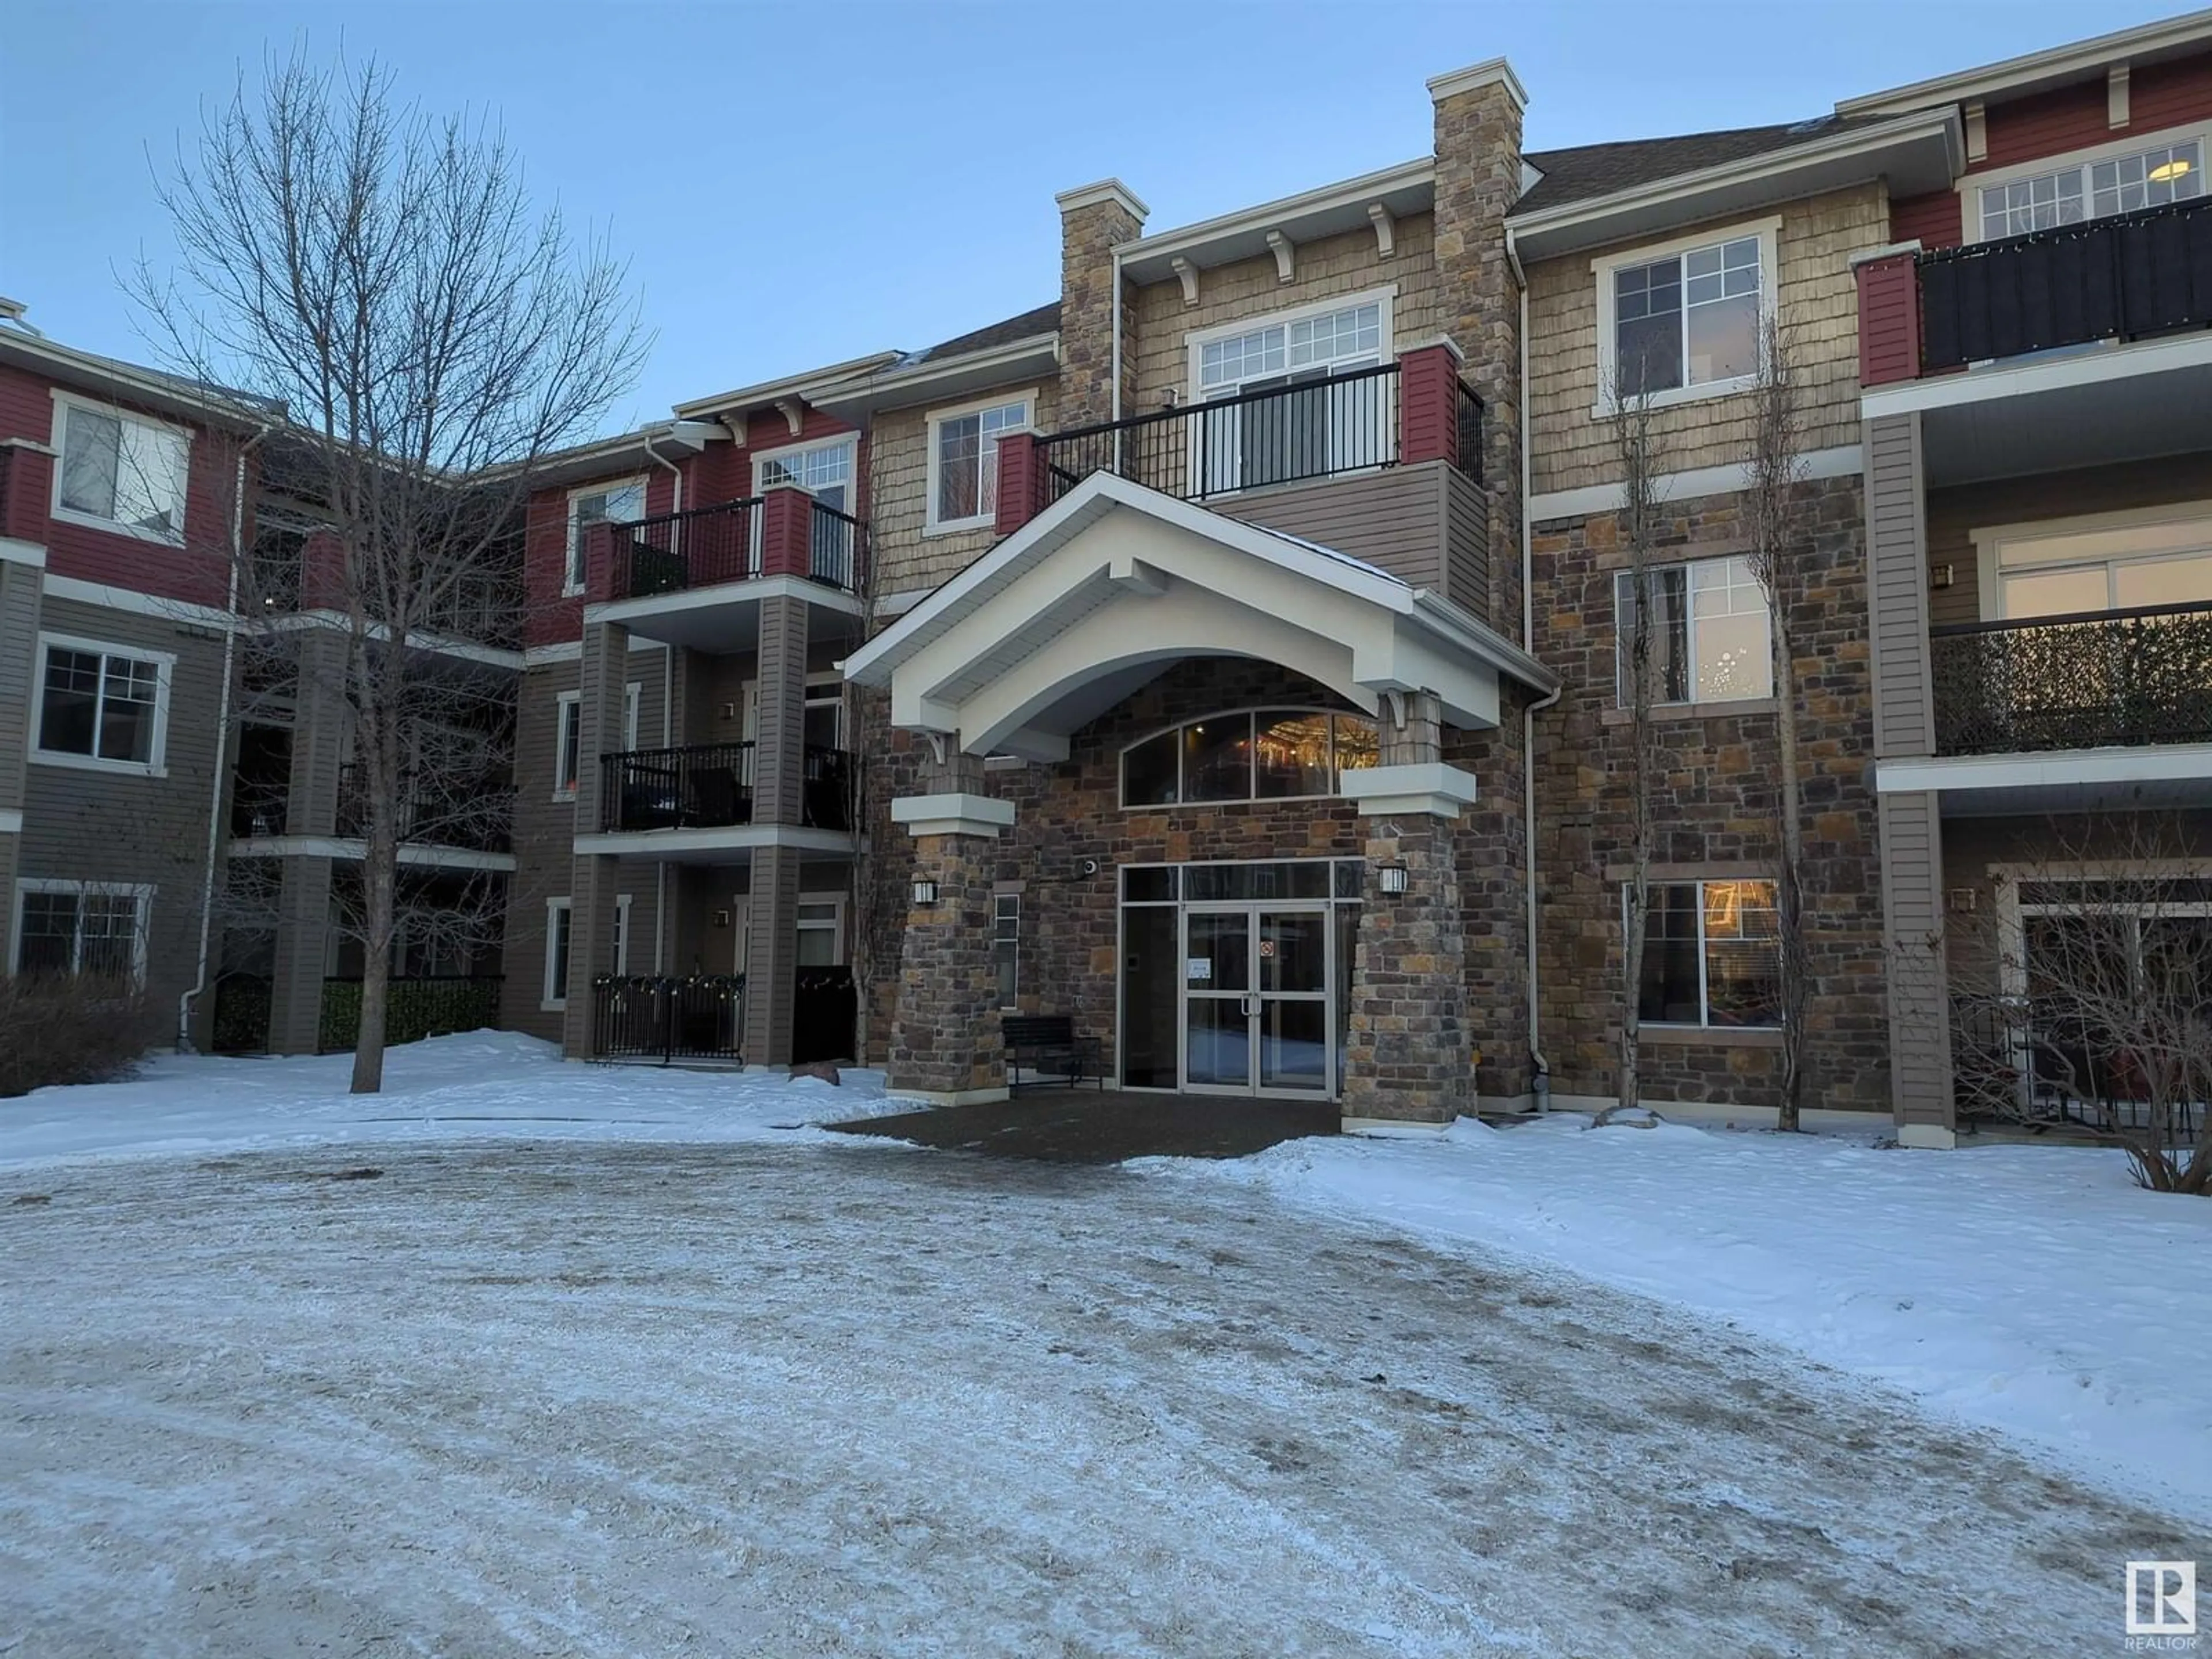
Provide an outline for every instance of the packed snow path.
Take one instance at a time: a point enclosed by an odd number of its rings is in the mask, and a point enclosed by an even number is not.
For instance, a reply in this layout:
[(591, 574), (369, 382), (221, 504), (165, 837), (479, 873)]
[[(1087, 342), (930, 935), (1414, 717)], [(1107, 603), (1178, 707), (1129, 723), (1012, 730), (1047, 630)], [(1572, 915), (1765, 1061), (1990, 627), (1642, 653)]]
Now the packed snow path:
[(0, 1183), (0, 1652), (63, 1656), (427, 1652), (453, 1655), (1036, 1655), (1906, 1654), (2103, 1651), (2120, 1632), (2122, 1563), (2204, 1554), (2183, 1528), (2038, 1472), (1993, 1438), (1929, 1423), (1904, 1401), (1631, 1296), (1299, 1214), (1238, 1188), (878, 1147), (505, 1143), (354, 1147), (14, 1169)]

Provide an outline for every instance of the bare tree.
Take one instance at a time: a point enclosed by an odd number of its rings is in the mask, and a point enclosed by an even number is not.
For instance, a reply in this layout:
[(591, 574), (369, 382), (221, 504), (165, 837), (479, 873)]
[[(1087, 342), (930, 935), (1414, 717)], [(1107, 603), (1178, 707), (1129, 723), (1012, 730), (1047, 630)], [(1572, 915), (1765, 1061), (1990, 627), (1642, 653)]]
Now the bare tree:
[(1664, 459), (1649, 393), (1614, 384), (1609, 393), (1617, 460), (1622, 477), (1623, 502), (1618, 521), (1632, 595), (1618, 623), (1624, 627), (1620, 646), (1628, 690), (1629, 880), (1625, 907), (1624, 964), (1620, 991), (1616, 1104), (1597, 1118), (1601, 1126), (1637, 1104), (1640, 1088), (1640, 1004), (1649, 908), (1655, 817), (1653, 795), (1657, 769), (1652, 714), (1664, 665), (1659, 629), (1665, 620), (1659, 583), (1654, 580), (1654, 554), (1659, 532), (1657, 483)]
[(2155, 1191), (2212, 1195), (2212, 860), (2185, 855), (2189, 842), (2170, 819), (2138, 812), (2117, 822), (2077, 821), (2071, 832), (2054, 826), (2045, 854), (2014, 868), (2007, 901), (1957, 927), (1950, 1018), (1954, 1068), (1966, 1112), (2016, 1124), (2084, 1129), (2124, 1149), (2138, 1183)]
[(403, 909), (398, 850), (417, 813), (466, 799), (440, 751), (441, 732), (468, 731), (430, 666), (455, 654), (422, 648), (439, 634), (511, 635), (522, 601), (520, 531), (549, 456), (586, 438), (635, 375), (643, 347), (621, 270), (598, 243), (574, 244), (557, 211), (532, 210), (518, 161), (495, 128), (466, 117), (438, 119), (393, 100), (389, 76), (376, 65), (320, 70), (299, 56), (268, 64), (258, 88), (241, 80), (160, 190), (180, 252), (173, 280), (142, 264), (132, 284), (155, 337), (178, 372), (235, 393), (240, 416), (263, 428), (253, 471), (301, 509), (310, 524), (291, 565), (234, 553), (235, 589), (264, 648), (294, 663), (295, 696), (342, 696), (352, 726), (351, 788), (365, 852), (359, 870), (363, 981), (352, 1089), (380, 1088), (391, 966)]
[(1799, 1130), (1804, 1085), (1809, 978), (1805, 925), (1802, 804), (1792, 608), (1804, 585), (1798, 565), (1805, 556), (1801, 490), (1806, 474), (1802, 413), (1789, 338), (1778, 315), (1764, 323), (1754, 398), (1755, 415), (1747, 457), (1748, 564), (1765, 592), (1769, 607), (1772, 690), (1776, 701), (1780, 855), (1777, 867), (1777, 946), (1783, 1078), (1777, 1127), (1788, 1133)]

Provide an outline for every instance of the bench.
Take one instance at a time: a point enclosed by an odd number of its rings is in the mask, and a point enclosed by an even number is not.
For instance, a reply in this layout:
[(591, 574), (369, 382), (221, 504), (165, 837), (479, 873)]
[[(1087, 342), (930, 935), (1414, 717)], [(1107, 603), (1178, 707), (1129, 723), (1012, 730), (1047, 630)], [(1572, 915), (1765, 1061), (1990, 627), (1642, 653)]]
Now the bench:
[[(1009, 1095), (1025, 1086), (1040, 1086), (1039, 1073), (1049, 1066), (1058, 1081), (1071, 1089), (1086, 1078), (1103, 1089), (1096, 1040), (1077, 1037), (1071, 1016), (1006, 1014), (1001, 1017)], [(1026, 1085), (1019, 1076), (1025, 1064), (1031, 1074)]]

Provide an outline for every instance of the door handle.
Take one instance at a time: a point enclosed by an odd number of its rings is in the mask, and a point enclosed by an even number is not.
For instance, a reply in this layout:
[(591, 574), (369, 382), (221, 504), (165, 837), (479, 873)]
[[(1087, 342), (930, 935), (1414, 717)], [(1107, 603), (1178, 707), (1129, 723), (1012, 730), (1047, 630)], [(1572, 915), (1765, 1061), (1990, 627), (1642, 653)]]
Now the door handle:
[(1248, 1018), (1255, 1018), (1260, 1012), (1260, 1000), (1256, 994), (1248, 994), (1243, 998), (1243, 1013)]

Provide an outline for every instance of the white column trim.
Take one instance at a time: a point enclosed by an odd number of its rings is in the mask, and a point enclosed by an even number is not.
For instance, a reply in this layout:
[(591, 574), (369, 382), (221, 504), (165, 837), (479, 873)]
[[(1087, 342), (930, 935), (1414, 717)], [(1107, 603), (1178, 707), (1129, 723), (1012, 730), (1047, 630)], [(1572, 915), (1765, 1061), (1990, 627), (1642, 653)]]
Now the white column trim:
[(1463, 806), (1471, 805), (1478, 797), (1476, 778), (1462, 769), (1437, 763), (1382, 766), (1346, 774), (1343, 791), (1353, 799), (1362, 817), (1426, 816), (1455, 820)]
[(1013, 823), (1016, 816), (1013, 802), (962, 792), (894, 799), (890, 806), (893, 822), (905, 825), (910, 836), (964, 835), (995, 838)]

